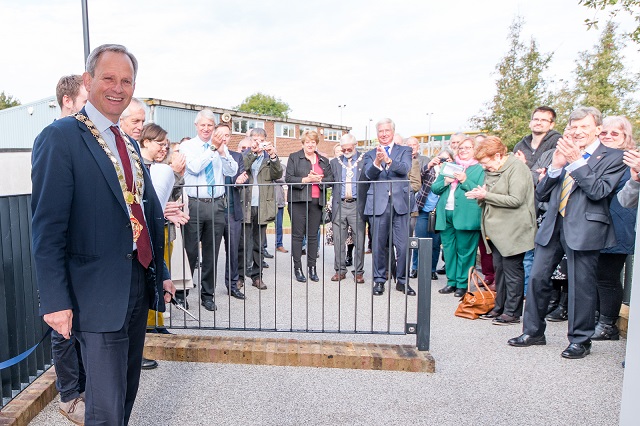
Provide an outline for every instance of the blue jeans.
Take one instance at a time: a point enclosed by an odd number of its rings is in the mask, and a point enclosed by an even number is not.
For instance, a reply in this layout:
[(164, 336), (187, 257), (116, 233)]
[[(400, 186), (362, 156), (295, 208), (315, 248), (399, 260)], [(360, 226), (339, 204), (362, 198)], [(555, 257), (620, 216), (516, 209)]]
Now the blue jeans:
[[(432, 238), (433, 243), (432, 254), (432, 272), (436, 272), (438, 260), (440, 255), (440, 250), (441, 240), (440, 233), (430, 233), (427, 231), (428, 227), (428, 213), (420, 210), (415, 229), (415, 238)], [(418, 252), (414, 250), (412, 260), (412, 270), (418, 270)]]
[(533, 264), (534, 256), (534, 251), (533, 249), (531, 250), (526, 252), (524, 258), (523, 262), (524, 270), (524, 293), (526, 296), (526, 293), (528, 285), (530, 273)]
[(283, 215), (284, 207), (279, 207), (277, 211), (275, 226), (276, 226), (276, 248), (281, 247), (283, 247)]

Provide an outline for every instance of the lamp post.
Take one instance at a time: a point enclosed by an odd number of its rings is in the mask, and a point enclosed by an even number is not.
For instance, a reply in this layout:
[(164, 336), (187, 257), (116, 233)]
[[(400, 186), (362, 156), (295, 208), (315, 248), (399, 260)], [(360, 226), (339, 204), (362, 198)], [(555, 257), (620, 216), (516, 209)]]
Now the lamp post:
[(373, 120), (370, 117), (368, 124), (368, 132), (370, 137), (369, 140), (369, 145), (371, 145), (372, 135), (370, 127)]
[(433, 156), (432, 148), (430, 143), (431, 139), (431, 123), (432, 117), (434, 113), (433, 112), (429, 112), (425, 114), (428, 116), (428, 133), (427, 140), (428, 152), (429, 156)]
[(338, 108), (340, 108), (340, 124), (342, 127), (343, 121), (343, 111), (346, 106), (346, 104), (344, 105), (338, 105)]

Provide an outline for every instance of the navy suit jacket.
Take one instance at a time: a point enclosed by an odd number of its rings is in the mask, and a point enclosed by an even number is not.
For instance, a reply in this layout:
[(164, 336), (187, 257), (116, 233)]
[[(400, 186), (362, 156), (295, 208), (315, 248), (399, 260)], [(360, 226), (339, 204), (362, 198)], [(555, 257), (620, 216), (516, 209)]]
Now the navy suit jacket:
[[(35, 139), (32, 155), (32, 235), (36, 274), (39, 290), (41, 315), (68, 309), (73, 310), (73, 328), (80, 331), (95, 332), (113, 332), (122, 328), (127, 312), (131, 284), (133, 239), (129, 216), (114, 166), (87, 127), (72, 117), (66, 117), (47, 126)], [(164, 215), (147, 170), (143, 166), (144, 180), (143, 208), (151, 239), (157, 274), (147, 273), (147, 284), (150, 295), (150, 308), (160, 311), (165, 310), (162, 288), (163, 279), (168, 279), (163, 259), (164, 239)]]
[(363, 170), (361, 174), (360, 180), (373, 182), (376, 181), (389, 181), (396, 180), (404, 182), (392, 183), (388, 182), (370, 183), (367, 193), (366, 202), (364, 209), (364, 214), (369, 216), (383, 214), (390, 200), (388, 195), (391, 191), (391, 203), (397, 214), (401, 215), (409, 213), (410, 209), (409, 202), (410, 189), (408, 179), (408, 174), (412, 165), (412, 149), (406, 146), (394, 144), (390, 156), (392, 161), (391, 166), (382, 170), (378, 169), (373, 163), (376, 156), (376, 150), (375, 148), (367, 152), (363, 160)]
[[(564, 236), (568, 246), (573, 250), (598, 250), (615, 245), (616, 240), (609, 209), (612, 195), (627, 166), (622, 162), (623, 152), (619, 150), (610, 148), (601, 143), (587, 160), (587, 165), (578, 168), (570, 173), (574, 181), (565, 211), (563, 222)], [(549, 243), (555, 226), (559, 208), (562, 185), (566, 171), (564, 168), (560, 175), (555, 178), (544, 177), (536, 188), (536, 199), (541, 202), (548, 202), (548, 209), (535, 238), (535, 243), (545, 246)]]
[(227, 187), (227, 194), (232, 193), (234, 205), (233, 203), (234, 210), (233, 213), (235, 220), (240, 220), (244, 219), (242, 198), (241, 191), (241, 187), (235, 185), (236, 180), (240, 174), (242, 174), (245, 170), (243, 155), (237, 152), (229, 150), (229, 152), (233, 159), (237, 162), (238, 166), (236, 175), (231, 178), (233, 186)]

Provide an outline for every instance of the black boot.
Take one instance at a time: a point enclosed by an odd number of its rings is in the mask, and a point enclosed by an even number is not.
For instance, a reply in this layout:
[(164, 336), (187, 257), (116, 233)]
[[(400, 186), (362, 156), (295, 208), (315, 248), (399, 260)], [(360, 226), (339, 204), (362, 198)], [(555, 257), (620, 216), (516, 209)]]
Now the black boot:
[(310, 266), (309, 265), (308, 270), (309, 279), (315, 282), (319, 282), (319, 278), (316, 271), (316, 266)]
[(547, 321), (554, 322), (559, 322), (566, 321), (568, 318), (567, 310), (568, 304), (568, 293), (562, 292), (560, 298), (558, 305), (555, 310), (550, 313), (545, 317)]
[(306, 282), (306, 278), (302, 272), (302, 268), (294, 268), (294, 273), (297, 281), (300, 282)]
[(601, 314), (595, 328), (595, 332), (591, 338), (593, 340), (619, 340), (619, 330), (616, 324), (617, 317), (608, 317)]
[(353, 251), (354, 245), (352, 244), (348, 245), (347, 244), (347, 249), (345, 261), (345, 265), (348, 266), (352, 266), (353, 264)]

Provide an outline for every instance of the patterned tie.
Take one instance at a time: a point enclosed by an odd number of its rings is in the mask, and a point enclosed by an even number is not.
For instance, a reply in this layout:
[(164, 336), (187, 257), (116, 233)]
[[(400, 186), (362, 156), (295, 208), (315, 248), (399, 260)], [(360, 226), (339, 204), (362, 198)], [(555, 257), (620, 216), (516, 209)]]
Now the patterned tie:
[(560, 202), (558, 211), (561, 216), (564, 217), (568, 199), (574, 182), (574, 180), (567, 171), (562, 184), (562, 188), (560, 198)]
[(351, 167), (352, 163), (352, 159), (350, 158), (349, 157), (348, 162), (347, 176), (347, 180), (345, 190), (345, 199), (349, 200), (353, 199), (352, 185), (353, 177), (353, 173)]
[[(205, 169), (205, 175), (207, 180), (208, 188), (207, 188), (209, 196), (213, 198), (213, 189), (215, 185), (215, 179), (213, 165), (211, 161), (207, 164), (207, 165)], [(204, 145), (205, 149), (209, 149), (210, 145), (209, 143), (205, 143)]]
[[(153, 257), (152, 252), (150, 238), (143, 212), (139, 203), (131, 203), (131, 212), (134, 217), (143, 227), (139, 237), (136, 242), (138, 254), (138, 260), (141, 265), (147, 269)], [(117, 149), (121, 159), (124, 175), (128, 191), (134, 192), (134, 184), (130, 158), (124, 141), (117, 126), (111, 126), (110, 129), (115, 135)]]
[[(563, 217), (565, 216), (566, 208), (569, 196), (571, 192), (574, 183), (574, 179), (570, 175), (568, 172), (565, 172), (565, 176), (562, 185), (561, 193), (560, 195), (559, 214)], [(582, 158), (588, 159), (591, 155), (588, 153), (584, 153)]]

